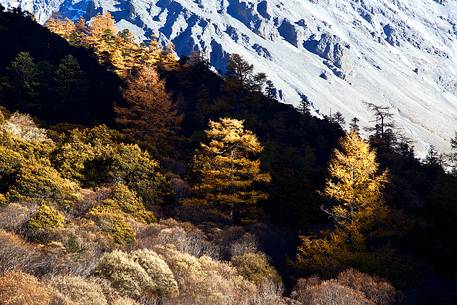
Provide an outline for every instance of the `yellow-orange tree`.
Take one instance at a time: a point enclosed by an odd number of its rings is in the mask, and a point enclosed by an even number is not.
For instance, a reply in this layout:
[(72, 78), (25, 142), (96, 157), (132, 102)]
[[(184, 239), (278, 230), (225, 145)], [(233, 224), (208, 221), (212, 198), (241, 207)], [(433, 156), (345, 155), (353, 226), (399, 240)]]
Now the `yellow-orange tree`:
[(128, 30), (124, 30), (119, 33), (115, 27), (115, 21), (110, 13), (108, 12), (94, 17), (90, 25), (86, 26), (84, 19), (80, 19), (75, 25), (70, 19), (60, 20), (53, 17), (45, 24), (51, 31), (61, 36), (74, 45), (93, 49), (98, 58), (99, 62), (106, 64), (117, 74), (123, 78), (129, 76), (131, 72), (145, 65), (157, 64), (161, 55), (162, 51), (161, 47), (156, 43), (147, 44), (137, 44), (134, 37)]
[(376, 153), (370, 148), (369, 144), (360, 137), (357, 132), (352, 131), (343, 138), (340, 142), (341, 149), (336, 149), (330, 163), (329, 170), (329, 174), (323, 194), (334, 203), (327, 212), (333, 217), (338, 225), (344, 226), (357, 225), (370, 219), (382, 203), (381, 196), (381, 190), (388, 181), (388, 176), (387, 171), (380, 173), (378, 164), (376, 161)]
[(124, 128), (123, 132), (131, 139), (146, 147), (153, 152), (169, 153), (171, 149), (170, 144), (177, 140), (176, 134), (179, 129), (182, 118), (177, 113), (175, 106), (165, 88), (165, 83), (159, 77), (154, 67), (150, 66), (144, 66), (138, 73), (127, 79), (123, 96), (128, 103), (127, 107), (115, 107), (115, 111), (117, 115), (116, 122)]
[(206, 130), (207, 142), (202, 144), (193, 159), (192, 168), (197, 180), (193, 187), (196, 197), (187, 201), (196, 203), (216, 205), (223, 208), (228, 208), (231, 215), (235, 206), (256, 204), (258, 200), (268, 199), (268, 194), (258, 189), (258, 185), (270, 182), (271, 178), (269, 174), (261, 171), (261, 161), (256, 158), (263, 148), (256, 136), (251, 131), (244, 129), (244, 121), (230, 118), (223, 118), (217, 121), (209, 121), (209, 130)]
[(335, 150), (329, 166), (329, 174), (323, 194), (330, 203), (328, 208), (322, 209), (336, 221), (334, 229), (321, 232), (319, 236), (301, 236), (302, 243), (298, 249), (298, 264), (310, 270), (322, 272), (340, 268), (346, 264), (349, 264), (367, 255), (365, 242), (366, 234), (370, 226), (377, 217), (383, 214), (382, 203), (382, 190), (388, 181), (388, 175), (387, 171), (380, 172), (378, 163), (376, 161), (376, 154), (364, 140), (360, 137), (356, 131), (350, 131), (340, 142), (340, 149)]

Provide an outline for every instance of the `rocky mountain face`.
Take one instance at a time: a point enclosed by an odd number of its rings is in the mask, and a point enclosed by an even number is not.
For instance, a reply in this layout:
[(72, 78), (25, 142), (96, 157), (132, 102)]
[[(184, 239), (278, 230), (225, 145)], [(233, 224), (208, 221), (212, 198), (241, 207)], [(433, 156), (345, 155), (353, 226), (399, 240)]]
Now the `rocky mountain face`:
[(347, 120), (357, 116), (363, 125), (370, 125), (370, 115), (364, 102), (391, 106), (397, 123), (407, 136), (413, 139), (419, 152), (425, 152), (431, 143), (443, 152), (449, 149), (449, 140), (457, 129), (457, 1), (451, 0), (224, 0), (0, 0), (5, 7), (20, 7), (33, 13), (39, 22), (44, 23), (54, 11), (74, 20), (82, 16), (88, 20), (99, 12), (110, 11), (116, 20), (119, 28), (128, 28), (142, 40), (147, 40), (153, 33), (164, 43), (171, 41), (175, 44), (178, 55), (187, 55), (194, 51), (199, 51), (206, 55), (216, 69), (223, 71), (230, 53), (237, 53), (256, 66), (257, 72), (265, 72), (278, 88), (278, 98), (287, 103), (297, 104), (301, 97), (306, 96), (312, 104), (317, 115), (328, 115), (337, 111), (343, 112)]

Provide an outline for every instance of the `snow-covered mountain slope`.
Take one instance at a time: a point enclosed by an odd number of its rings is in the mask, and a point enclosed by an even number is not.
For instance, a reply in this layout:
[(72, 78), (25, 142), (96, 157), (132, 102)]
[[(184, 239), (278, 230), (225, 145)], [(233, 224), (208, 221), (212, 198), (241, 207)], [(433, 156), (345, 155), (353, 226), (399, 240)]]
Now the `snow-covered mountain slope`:
[(102, 11), (110, 11), (116, 19), (119, 28), (128, 28), (142, 39), (146, 39), (154, 33), (164, 41), (174, 41), (178, 55), (187, 55), (193, 51), (202, 51), (217, 69), (224, 69), (229, 53), (238, 53), (254, 65), (259, 72), (265, 72), (280, 90), (280, 97), (284, 102), (297, 104), (301, 94), (306, 95), (320, 115), (340, 111), (349, 119), (355, 116), (361, 120), (362, 125), (369, 125), (370, 115), (363, 102), (392, 106), (398, 125), (405, 130), (406, 135), (414, 139), (418, 150), (424, 152), (431, 143), (443, 152), (449, 149), (449, 140), (457, 129), (457, 2), (452, 0), (89, 0), (0, 0), (5, 7), (20, 6), (34, 14), (40, 22), (45, 22), (53, 11), (73, 19), (83, 16), (87, 19)]

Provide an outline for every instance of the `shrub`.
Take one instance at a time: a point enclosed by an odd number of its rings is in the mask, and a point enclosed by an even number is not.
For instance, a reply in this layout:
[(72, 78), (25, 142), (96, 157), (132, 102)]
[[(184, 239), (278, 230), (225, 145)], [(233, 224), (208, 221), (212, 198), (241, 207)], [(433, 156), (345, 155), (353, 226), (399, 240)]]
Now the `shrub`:
[(4, 107), (2, 106), (0, 106), (0, 126), (4, 124), (5, 124), (6, 120), (6, 118), (3, 112), (4, 111)]
[(186, 253), (182, 253), (170, 246), (159, 246), (154, 248), (165, 260), (175, 276), (178, 283), (180, 292), (179, 297), (171, 299), (168, 304), (189, 304), (202, 305), (210, 304), (214, 305), (237, 304), (243, 304), (250, 301), (256, 293), (256, 289), (254, 285), (240, 276), (234, 267), (227, 263), (216, 261), (206, 256), (198, 258)]
[(46, 205), (41, 205), (27, 223), (26, 226), (26, 234), (29, 239), (38, 242), (46, 243), (50, 241), (57, 230), (64, 227), (65, 219), (64, 215), (57, 210), (50, 206)]
[(170, 191), (170, 187), (161, 173), (158, 162), (152, 159), (147, 152), (142, 151), (137, 145), (131, 145), (119, 143), (119, 134), (103, 125), (88, 129), (75, 129), (70, 132), (59, 145), (53, 156), (53, 162), (63, 176), (80, 182), (87, 187), (94, 187), (120, 183), (125, 184), (143, 198), (149, 204), (160, 203), (163, 196), (168, 195)]
[(99, 261), (96, 271), (97, 274), (111, 282), (112, 286), (117, 289), (125, 296), (128, 296), (137, 299), (143, 296), (150, 296), (154, 294), (155, 288), (153, 283), (146, 272), (141, 266), (141, 265), (131, 259), (128, 254), (117, 250), (110, 253), (106, 253)]
[(229, 247), (230, 255), (233, 256), (239, 256), (250, 253), (255, 253), (257, 250), (257, 242), (256, 238), (253, 234), (247, 233), (245, 233), (239, 238), (231, 243)]
[(94, 186), (106, 184), (121, 183), (125, 184), (140, 195), (146, 203), (150, 205), (162, 203), (163, 197), (170, 195), (170, 187), (165, 178), (161, 173), (158, 162), (150, 158), (149, 153), (142, 151), (137, 145), (118, 144), (107, 146), (102, 154), (98, 154), (94, 159), (86, 162), (84, 173), (86, 186)]
[(243, 277), (257, 285), (270, 281), (274, 283), (278, 283), (281, 282), (281, 279), (275, 268), (269, 264), (267, 256), (261, 253), (248, 253), (243, 255), (233, 257), (231, 261), (235, 267)]
[(64, 228), (60, 229), (56, 232), (55, 239), (60, 242), (64, 249), (62, 249), (65, 255), (70, 262), (64, 262), (61, 264), (67, 264), (58, 267), (64, 269), (64, 272), (70, 272), (70, 274), (75, 274), (83, 276), (87, 276), (91, 274), (101, 256), (106, 250), (118, 245), (114, 243), (113, 237), (105, 232), (92, 220), (83, 218), (76, 218), (66, 224)]
[(129, 298), (123, 297), (115, 300), (114, 301), (112, 304), (113, 305), (140, 305), (134, 300)]
[[(0, 193), (3, 193), (4, 198), (3, 201), (6, 201), (7, 193), (12, 185), (15, 183), (17, 174), (25, 160), (21, 155), (21, 154), (0, 144)], [(5, 138), (6, 134), (0, 132), (0, 141)]]
[(32, 118), (27, 114), (23, 114), (16, 112), (10, 116), (3, 127), (4, 129), (26, 141), (36, 141), (40, 142), (45, 141), (49, 141), (47, 134), (45, 129), (38, 128)]
[(155, 222), (156, 219), (153, 212), (146, 210), (146, 209), (141, 199), (135, 192), (131, 190), (125, 185), (118, 183), (110, 186), (96, 188), (95, 190), (87, 189), (83, 189), (81, 192), (81, 199), (73, 205), (71, 212), (75, 217), (83, 216), (93, 209), (100, 206), (109, 207), (117, 211), (125, 216), (138, 222), (147, 224)]
[(361, 292), (369, 299), (378, 305), (388, 305), (393, 303), (396, 297), (397, 293), (395, 289), (391, 284), (384, 280), (377, 277), (371, 276), (353, 269), (349, 269), (339, 274), (337, 278), (338, 283), (356, 290)]
[(103, 290), (97, 282), (92, 279), (87, 279), (82, 277), (76, 276), (54, 276), (47, 280), (47, 283), (49, 287), (54, 289), (55, 293), (63, 299), (68, 300), (75, 303), (87, 305), (107, 305), (108, 303), (103, 293)]
[(21, 163), (21, 168), (17, 171), (15, 183), (11, 187), (8, 192), (10, 200), (27, 201), (33, 201), (41, 203), (58, 203), (62, 206), (68, 206), (77, 199), (78, 186), (74, 183), (66, 179), (63, 179), (57, 171), (47, 164), (33, 161)]
[(0, 274), (10, 271), (16, 270), (20, 270), (30, 272), (34, 271), (35, 267), (40, 261), (40, 254), (38, 250), (31, 245), (27, 243), (20, 237), (14, 234), (0, 230)]
[(258, 288), (258, 292), (254, 297), (250, 304), (255, 305), (293, 305), (295, 303), (288, 302), (284, 299), (282, 295), (284, 291), (283, 292), (283, 287), (281, 283), (276, 283), (269, 281), (262, 283)]
[(0, 299), (2, 305), (51, 305), (53, 295), (50, 290), (39, 283), (39, 281), (34, 277), (25, 273), (14, 271), (16, 272), (9, 272), (0, 277)]
[(292, 294), (295, 299), (305, 305), (319, 305), (323, 304), (330, 305), (374, 305), (374, 303), (367, 299), (364, 294), (358, 291), (340, 284), (334, 280), (322, 281), (315, 277), (308, 279), (303, 279), (299, 280)]
[(34, 231), (49, 231), (57, 229), (62, 228), (65, 222), (65, 216), (57, 210), (50, 206), (46, 205), (41, 205), (31, 219), (28, 221), (27, 226), (30, 229)]
[(132, 227), (126, 220), (123, 214), (117, 210), (110, 207), (99, 206), (93, 209), (89, 212), (89, 216), (94, 219), (101, 229), (109, 234), (113, 238), (115, 242), (121, 245), (126, 245), (134, 243), (136, 239), (135, 237), (135, 233)]
[(3, 206), (0, 205), (0, 228), (10, 231), (16, 231), (20, 229), (29, 219), (32, 213), (31, 209), (23, 205), (16, 203), (10, 203)]
[(174, 245), (178, 251), (187, 253), (199, 257), (205, 255), (215, 258), (219, 258), (220, 254), (219, 247), (208, 239), (204, 232), (191, 224), (179, 222), (173, 219), (166, 219), (157, 224), (152, 224), (140, 227), (137, 234), (139, 248), (151, 248), (157, 245)]
[(121, 211), (126, 214), (141, 222), (148, 223), (155, 222), (156, 218), (152, 212), (146, 210), (143, 203), (139, 197), (124, 184), (116, 183), (110, 190), (108, 197), (102, 201), (102, 204), (106, 206), (110, 206)]
[(299, 267), (314, 273), (325, 274), (341, 271), (343, 267), (348, 261), (350, 259), (351, 253), (347, 248), (345, 244), (346, 236), (342, 234), (326, 231), (322, 234), (326, 236), (322, 238), (317, 238), (305, 236), (300, 236), (301, 244), (297, 251), (297, 264)]
[(172, 297), (178, 295), (178, 285), (171, 270), (164, 260), (156, 253), (151, 250), (143, 249), (145, 250), (138, 250), (131, 253), (131, 258), (136, 262), (142, 266), (149, 276), (154, 284), (158, 295), (161, 296)]
[(34, 136), (29, 135), (25, 136), (20, 129), (13, 131), (4, 128), (0, 128), (0, 169), (0, 192), (6, 198), (3, 200), (20, 201), (57, 202), (61, 204), (68, 204), (75, 200), (78, 189), (77, 185), (68, 180), (62, 178), (60, 174), (51, 165), (49, 157), (54, 148), (54, 143), (49, 140), (37, 141)]

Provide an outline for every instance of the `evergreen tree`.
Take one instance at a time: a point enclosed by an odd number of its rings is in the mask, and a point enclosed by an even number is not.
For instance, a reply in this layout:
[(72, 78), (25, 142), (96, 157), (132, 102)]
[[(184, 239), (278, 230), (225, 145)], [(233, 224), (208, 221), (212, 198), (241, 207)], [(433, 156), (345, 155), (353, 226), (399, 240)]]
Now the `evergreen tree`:
[(36, 77), (37, 73), (36, 65), (29, 52), (20, 52), (11, 63), (9, 67), (7, 68), (10, 74), (10, 79), (14, 88), (15, 92), (16, 98), (15, 102), (17, 107), (23, 111), (29, 111), (31, 106), (33, 97), (35, 97), (38, 84)]
[(310, 117), (311, 115), (311, 103), (306, 95), (303, 95), (302, 94), (300, 103), (298, 107), (299, 112), (305, 117)]
[[(334, 271), (345, 267), (349, 264), (357, 263), (358, 257), (366, 257), (366, 237), (369, 233), (370, 225), (383, 214), (381, 191), (388, 181), (388, 175), (386, 171), (380, 173), (376, 159), (376, 154), (364, 140), (360, 138), (356, 131), (350, 131), (340, 142), (341, 149), (336, 149), (330, 162), (329, 174), (323, 194), (329, 202), (329, 207), (322, 207), (322, 210), (332, 217), (335, 224), (335, 228), (322, 231), (319, 236), (300, 236), (301, 244), (298, 249), (297, 264), (305, 268), (322, 272)], [(363, 261), (358, 263), (367, 263)]]
[(242, 88), (247, 90), (260, 92), (263, 86), (267, 80), (265, 73), (254, 74), (254, 66), (245, 61), (240, 55), (236, 54), (232, 54), (229, 59), (226, 76), (227, 76), (227, 81), (234, 87)]
[(268, 194), (258, 189), (257, 184), (269, 183), (271, 179), (270, 175), (261, 171), (261, 162), (256, 157), (263, 149), (256, 136), (250, 131), (245, 129), (243, 121), (229, 118), (223, 118), (218, 121), (209, 121), (209, 128), (206, 132), (207, 139), (206, 143), (201, 143), (201, 147), (193, 158), (192, 168), (197, 180), (193, 187), (195, 198), (187, 200), (187, 202), (209, 205), (215, 205), (221, 208), (229, 209), (230, 215), (234, 214), (233, 209), (238, 206), (255, 205), (258, 200), (264, 200), (268, 198)]
[(439, 167), (443, 166), (444, 160), (443, 161), (443, 156), (437, 151), (434, 145), (430, 145), (429, 150), (428, 148), (427, 154), (425, 159), (425, 163), (430, 166), (435, 167)]
[(115, 72), (122, 77), (126, 77), (130, 72), (138, 68), (143, 64), (141, 57), (142, 55), (140, 46), (136, 43), (133, 34), (127, 29), (117, 33), (116, 40), (116, 46), (111, 52), (111, 63), (115, 68)]
[(341, 128), (345, 128), (344, 127), (346, 123), (344, 117), (341, 112), (336, 112), (335, 114), (331, 115), (331, 119), (330, 117), (331, 122), (337, 124), (341, 126)]
[(176, 138), (176, 134), (179, 129), (182, 119), (177, 113), (175, 106), (165, 88), (165, 84), (159, 77), (154, 67), (149, 66), (145, 66), (135, 75), (128, 78), (123, 95), (128, 104), (126, 107), (117, 106), (115, 110), (117, 114), (117, 123), (124, 128), (124, 132), (128, 138), (139, 143), (154, 152), (160, 151), (170, 153), (170, 145)]
[(75, 24), (75, 30), (70, 38), (70, 43), (76, 46), (84, 46), (85, 44), (85, 39), (89, 34), (90, 30), (86, 23), (85, 19), (81, 16)]
[(63, 20), (52, 18), (46, 23), (48, 29), (66, 39), (70, 44), (93, 49), (100, 63), (105, 64), (120, 77), (124, 78), (130, 75), (132, 71), (140, 68), (144, 65), (156, 65), (161, 59), (169, 69), (176, 65), (176, 57), (174, 54), (174, 46), (171, 44), (166, 50), (162, 50), (154, 38), (149, 46), (145, 43), (137, 44), (133, 35), (128, 29), (118, 32), (115, 27), (115, 21), (109, 12), (95, 16), (88, 27), (85, 21), (82, 17), (75, 23), (68, 19)]
[(270, 99), (275, 99), (277, 94), (277, 90), (272, 81), (268, 80), (266, 82), (265, 95)]
[(455, 132), (454, 139), (453, 137), (450, 141), (451, 147), (451, 151), (448, 155), (447, 157), (450, 168), (450, 171), (452, 175), (456, 176), (457, 174), (457, 132)]
[(370, 136), (370, 140), (371, 144), (378, 148), (389, 150), (393, 149), (397, 142), (397, 136), (395, 130), (395, 124), (393, 120), (393, 115), (389, 106), (382, 106), (376, 105), (372, 103), (366, 103), (368, 108), (373, 114), (375, 118), (374, 120), (375, 126), (366, 128), (367, 131), (371, 133)]
[(85, 111), (89, 111), (89, 109), (84, 110), (83, 104), (87, 95), (88, 85), (86, 81), (84, 72), (82, 71), (78, 62), (71, 54), (62, 59), (58, 66), (54, 77), (55, 87), (54, 89), (59, 99), (58, 104), (54, 106), (57, 111), (69, 111), (69, 109), (76, 109)]
[(354, 117), (351, 121), (350, 126), (349, 124), (350, 130), (350, 132), (354, 132), (358, 133), (360, 132), (360, 128), (358, 124), (360, 120), (356, 117)]

